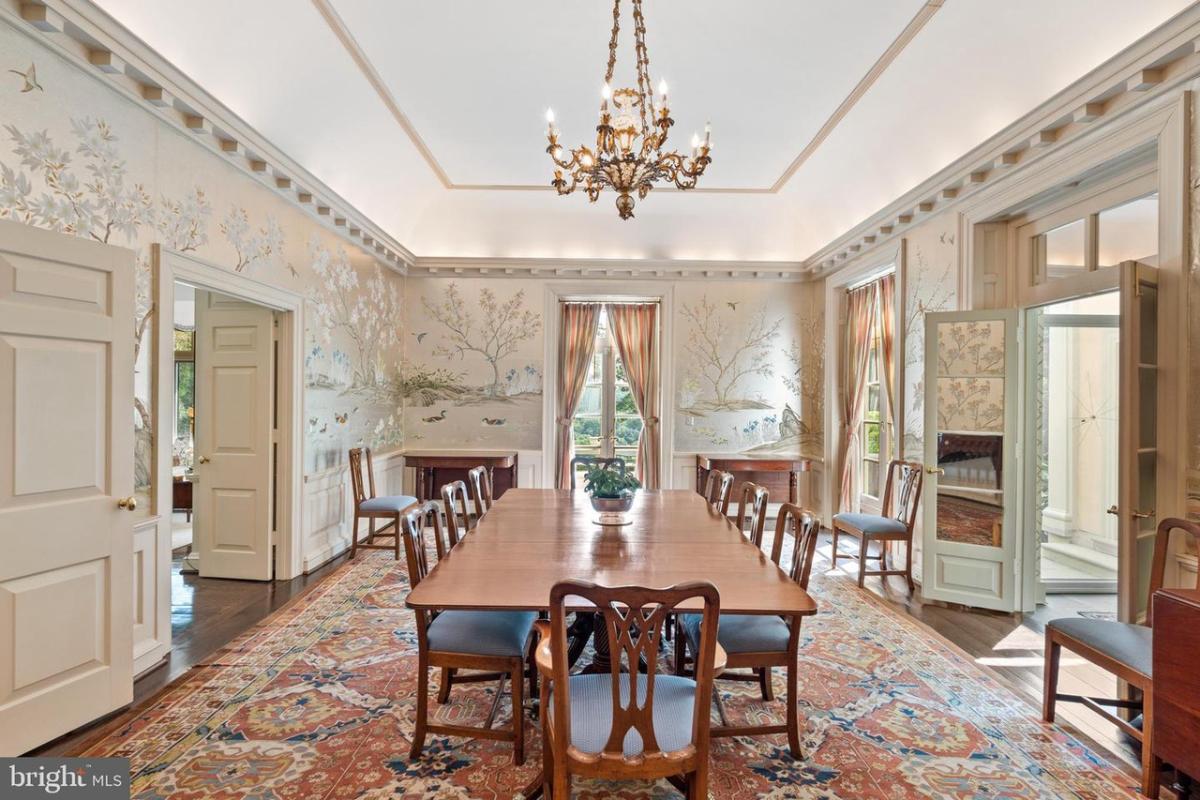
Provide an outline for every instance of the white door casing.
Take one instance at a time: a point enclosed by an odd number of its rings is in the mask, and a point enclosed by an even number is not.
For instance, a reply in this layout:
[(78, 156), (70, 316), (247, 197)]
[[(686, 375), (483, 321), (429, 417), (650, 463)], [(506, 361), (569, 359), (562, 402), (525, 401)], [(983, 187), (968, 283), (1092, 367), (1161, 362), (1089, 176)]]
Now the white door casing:
[(118, 506), (133, 495), (133, 306), (135, 255), (130, 251), (3, 220), (0, 224), (0, 386), (0, 485), (0, 733), (0, 755), (13, 757), (129, 703), (132, 698), (132, 515)]
[(196, 291), (196, 479), (194, 503), (195, 537), (201, 576), (261, 580), (272, 579), (272, 521), (273, 337), (274, 311), (211, 291)]
[[(1018, 608), (1018, 515), (1020, 486), (1017, 441), (1020, 381), (1019, 316), (1016, 309), (930, 313), (926, 315), (925, 364), (925, 478), (923, 494), (923, 596), (930, 599), (1010, 612)], [(995, 486), (988, 456), (958, 462), (955, 450), (982, 452), (981, 447), (995, 446), (1002, 484)], [(940, 435), (948, 435), (947, 452), (939, 454)]]

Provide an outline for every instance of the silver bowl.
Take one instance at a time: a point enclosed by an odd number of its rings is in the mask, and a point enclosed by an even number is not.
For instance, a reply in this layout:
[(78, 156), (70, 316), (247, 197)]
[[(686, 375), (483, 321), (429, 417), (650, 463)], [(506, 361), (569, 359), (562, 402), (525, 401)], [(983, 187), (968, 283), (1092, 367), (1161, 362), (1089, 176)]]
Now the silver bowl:
[(596, 524), (604, 526), (620, 526), (630, 524), (631, 520), (624, 515), (633, 507), (634, 493), (629, 493), (617, 498), (589, 496), (593, 509), (599, 513), (599, 517), (595, 520)]

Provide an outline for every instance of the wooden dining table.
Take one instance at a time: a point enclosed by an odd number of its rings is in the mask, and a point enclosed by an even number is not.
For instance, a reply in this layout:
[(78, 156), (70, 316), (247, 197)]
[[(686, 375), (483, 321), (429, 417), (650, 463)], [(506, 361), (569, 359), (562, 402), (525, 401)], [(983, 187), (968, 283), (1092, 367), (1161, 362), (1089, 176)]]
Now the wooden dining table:
[[(636, 586), (663, 588), (689, 581), (709, 581), (719, 589), (721, 613), (784, 615), (795, 620), (817, 613), (816, 601), (746, 538), (726, 517), (711, 509), (701, 496), (690, 490), (639, 491), (624, 526), (601, 527), (586, 495), (581, 491), (538, 489), (512, 489), (496, 502), (471, 533), (462, 539), (408, 595), (407, 606), (416, 610), (549, 610), (550, 589), (561, 580), (580, 579), (607, 586)], [(567, 603), (571, 610), (584, 612), (594, 607), (579, 597)], [(541, 779), (536, 777), (523, 793), (530, 798), (540, 795)], [(680, 605), (680, 610), (700, 610), (700, 602), (692, 601)]]

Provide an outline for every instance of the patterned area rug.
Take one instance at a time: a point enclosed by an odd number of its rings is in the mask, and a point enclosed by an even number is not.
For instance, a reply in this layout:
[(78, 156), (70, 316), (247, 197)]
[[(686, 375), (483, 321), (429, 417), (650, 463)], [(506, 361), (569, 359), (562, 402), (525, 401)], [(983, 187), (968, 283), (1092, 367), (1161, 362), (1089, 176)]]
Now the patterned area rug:
[[(124, 756), (132, 759), (134, 798), (254, 798), (510, 798), (534, 775), (541, 758), (535, 728), (528, 728), (526, 766), (511, 767), (509, 747), (502, 743), (430, 737), (422, 760), (406, 760), (415, 704), (416, 641), (412, 615), (402, 608), (408, 585), (404, 568), (379, 551), (342, 568), (299, 601), (251, 630), (140, 710), (133, 719), (88, 748), (89, 756)], [(799, 674), (805, 760), (791, 760), (784, 737), (718, 740), (712, 749), (712, 798), (794, 798), (907, 800), (911, 798), (1136, 798), (1131, 779), (1064, 731), (1040, 723), (1033, 708), (928, 628), (892, 610), (842, 576), (833, 573), (813, 576), (821, 613), (805, 622)], [(782, 720), (783, 676), (776, 670), (776, 702), (762, 703), (755, 684), (720, 682), (732, 718)], [(475, 722), (487, 716), (492, 688), (489, 684), (455, 686), (448, 706), (431, 705), (444, 719)], [(575, 782), (575, 798), (678, 798), (670, 784)], [(507, 704), (496, 725), (506, 724)]]

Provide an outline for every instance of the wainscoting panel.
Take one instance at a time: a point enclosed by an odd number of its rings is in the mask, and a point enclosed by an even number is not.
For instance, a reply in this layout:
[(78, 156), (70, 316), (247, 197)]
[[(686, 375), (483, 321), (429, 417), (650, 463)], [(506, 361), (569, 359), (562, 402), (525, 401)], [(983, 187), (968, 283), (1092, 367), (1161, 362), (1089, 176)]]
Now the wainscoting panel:
[(160, 562), (171, 563), (169, 551), (171, 544), (170, 519), (155, 516), (140, 523), (133, 530), (133, 568), (131, 573), (133, 597), (133, 636), (134, 676), (157, 665), (170, 649), (170, 571), (159, 568)]
[[(345, 464), (336, 468), (304, 476), (304, 509), (303, 570), (306, 574), (349, 548), (354, 506), (349, 470)], [(376, 454), (373, 461), (377, 495), (404, 494), (407, 483), (404, 479), (403, 456), (401, 450), (385, 454)]]

